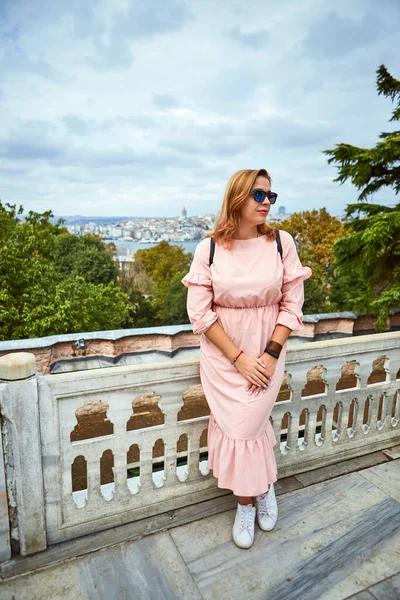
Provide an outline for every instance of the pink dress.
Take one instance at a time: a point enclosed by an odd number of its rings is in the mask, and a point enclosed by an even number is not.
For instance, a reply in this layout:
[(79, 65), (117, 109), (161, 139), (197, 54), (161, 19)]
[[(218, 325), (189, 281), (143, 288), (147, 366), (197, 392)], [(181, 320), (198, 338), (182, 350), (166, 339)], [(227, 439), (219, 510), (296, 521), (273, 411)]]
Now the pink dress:
[(270, 415), (279, 392), (284, 374), (286, 349), (284, 344), (269, 386), (262, 394), (250, 396), (246, 389), (248, 381), (229, 360), (203, 333), (217, 320), (231, 339), (246, 354), (260, 356), (272, 336), (276, 324), (282, 324), (293, 330), (299, 330), (303, 325), (304, 280), (312, 275), (311, 269), (301, 265), (293, 238), (289, 233), (281, 230), (283, 260), (278, 252), (276, 242), (268, 240), (266, 236), (244, 240), (234, 240), (231, 251), (216, 243), (213, 264), (209, 267), (210, 238), (203, 239), (196, 247), (190, 270), (181, 281), (188, 288), (187, 311), (194, 333), (200, 334), (200, 379), (210, 410), (208, 430), (208, 465), (217, 479), (219, 488), (230, 489), (238, 496), (254, 496), (264, 493), (270, 484), (278, 480), (274, 448), (277, 442), (270, 420)]

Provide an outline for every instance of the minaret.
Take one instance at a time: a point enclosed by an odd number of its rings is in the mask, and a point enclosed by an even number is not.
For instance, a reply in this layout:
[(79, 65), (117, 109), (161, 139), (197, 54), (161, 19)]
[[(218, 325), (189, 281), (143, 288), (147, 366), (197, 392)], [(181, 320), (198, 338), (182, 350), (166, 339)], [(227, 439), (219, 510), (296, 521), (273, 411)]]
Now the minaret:
[(186, 207), (183, 207), (182, 214), (182, 216), (185, 220), (187, 217), (187, 212)]

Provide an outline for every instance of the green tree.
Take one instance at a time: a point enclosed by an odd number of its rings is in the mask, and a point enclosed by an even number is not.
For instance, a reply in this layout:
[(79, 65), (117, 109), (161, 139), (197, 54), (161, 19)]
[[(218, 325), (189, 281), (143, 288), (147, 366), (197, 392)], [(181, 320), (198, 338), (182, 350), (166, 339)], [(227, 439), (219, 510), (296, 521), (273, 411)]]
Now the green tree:
[(176, 273), (189, 268), (192, 257), (192, 253), (185, 253), (180, 246), (170, 244), (166, 241), (162, 241), (155, 246), (147, 249), (139, 249), (135, 254), (135, 263), (134, 261), (135, 275), (144, 270), (150, 276), (157, 288), (167, 290), (170, 282)]
[(129, 312), (128, 296), (113, 283), (97, 284), (90, 282), (75, 271), (63, 273), (59, 265), (55, 263), (56, 249), (59, 237), (66, 239), (60, 220), (54, 225), (49, 221), (53, 215), (50, 210), (42, 214), (31, 211), (23, 218), (23, 207), (0, 203), (0, 340), (5, 340), (90, 330), (118, 328), (122, 326)]
[(111, 241), (111, 242), (104, 243), (105, 248), (113, 259), (118, 255), (118, 251), (115, 243)]
[(335, 241), (339, 239), (344, 235), (343, 226), (339, 219), (329, 214), (325, 207), (318, 210), (304, 211), (293, 214), (277, 226), (291, 234), (294, 238), (300, 259), (303, 265), (308, 266), (313, 270), (313, 276), (304, 282), (305, 296), (303, 311), (306, 314), (329, 312), (336, 310), (336, 305), (332, 303), (330, 296), (331, 285), (334, 281), (334, 253), (332, 247)]
[(97, 284), (102, 284), (106, 285), (111, 282), (115, 282), (118, 274), (118, 269), (111, 255), (107, 250), (102, 240), (97, 236), (87, 234), (79, 237), (66, 232), (57, 236), (54, 242), (54, 259), (55, 267), (62, 276), (77, 275), (83, 277), (87, 282)]
[(187, 302), (187, 289), (182, 285), (181, 280), (187, 272), (187, 270), (175, 273), (170, 283), (167, 293), (162, 298), (160, 302), (159, 317), (163, 324), (184, 324), (189, 322), (186, 308)]
[[(323, 151), (330, 157), (328, 163), (334, 162), (338, 169), (338, 175), (335, 180), (342, 184), (349, 179), (360, 192), (357, 203), (348, 205), (346, 209), (345, 236), (334, 243), (335, 266), (338, 279), (333, 295), (349, 309), (370, 315), (379, 315), (376, 325), (378, 331), (384, 331), (387, 327), (387, 321), (390, 309), (400, 306), (400, 204), (388, 206), (365, 202), (366, 198), (385, 187), (392, 188), (397, 196), (400, 189), (400, 130), (384, 133), (379, 134), (380, 141), (371, 149), (360, 148), (347, 144), (339, 144), (333, 149)], [(383, 64), (377, 70), (377, 83), (378, 95), (384, 95), (396, 103), (390, 121), (395, 122), (400, 121), (400, 81), (391, 76)], [(356, 272), (359, 278), (357, 283), (350, 288), (346, 287), (354, 282)]]
[[(134, 274), (133, 262), (128, 268), (124, 268), (119, 271), (118, 280), (118, 284), (127, 295), (129, 300), (129, 311), (126, 319), (124, 323), (124, 328), (131, 328), (150, 327), (155, 324), (155, 308), (152, 299), (146, 297), (147, 291), (143, 291)], [(151, 287), (154, 287), (151, 278), (145, 273), (140, 271), (139, 276), (144, 275), (151, 283)]]
[(29, 289), (29, 296), (24, 303), (20, 316), (20, 325), (15, 328), (14, 337), (38, 337), (72, 332), (97, 331), (122, 328), (125, 320), (129, 313), (129, 306), (126, 295), (113, 283), (96, 285), (88, 282), (81, 276), (76, 275), (60, 279), (47, 288), (50, 292), (45, 300), (43, 296), (43, 287), (39, 284)]
[(133, 267), (133, 274), (135, 283), (142, 291), (151, 294), (154, 311), (153, 325), (163, 325), (184, 323), (188, 321), (186, 306), (187, 290), (177, 284), (177, 279), (185, 274), (189, 269), (193, 257), (193, 253), (185, 253), (180, 246), (172, 245), (164, 241), (151, 248), (138, 250), (135, 254), (135, 261)]

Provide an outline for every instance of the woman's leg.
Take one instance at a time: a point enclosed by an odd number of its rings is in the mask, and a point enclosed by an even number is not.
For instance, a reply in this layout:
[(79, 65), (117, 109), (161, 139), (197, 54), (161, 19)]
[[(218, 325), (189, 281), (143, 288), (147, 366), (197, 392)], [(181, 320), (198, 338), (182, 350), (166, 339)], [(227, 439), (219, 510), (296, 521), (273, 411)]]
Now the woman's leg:
[[(254, 504), (255, 497), (251, 497), (237, 496), (238, 502), (239, 504), (244, 505), (250, 504)], [(269, 485), (265, 493), (268, 492), (270, 486)]]
[(237, 496), (238, 502), (239, 504), (244, 505), (250, 504), (254, 504), (254, 498), (252, 497)]

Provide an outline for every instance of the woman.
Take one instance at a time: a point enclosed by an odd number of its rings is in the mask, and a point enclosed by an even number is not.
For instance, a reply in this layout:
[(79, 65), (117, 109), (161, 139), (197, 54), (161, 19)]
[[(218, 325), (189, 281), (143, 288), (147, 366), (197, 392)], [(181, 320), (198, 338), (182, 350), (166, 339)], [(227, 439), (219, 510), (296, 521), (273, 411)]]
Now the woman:
[[(254, 542), (254, 525), (256, 517), (261, 530), (270, 531), (274, 526), (278, 515), (273, 483), (277, 480), (277, 469), (273, 447), (278, 444), (269, 418), (283, 379), (286, 353), (286, 341), (291, 332), (302, 327), (302, 308), (304, 300), (304, 280), (312, 275), (311, 269), (301, 265), (292, 235), (281, 230), (282, 259), (275, 230), (264, 222), (278, 195), (270, 190), (271, 178), (266, 169), (237, 171), (229, 180), (215, 230), (197, 245), (189, 273), (180, 281), (188, 288), (187, 311), (194, 333), (200, 334), (200, 380), (211, 411), (208, 428), (208, 465), (218, 480), (218, 487), (232, 490), (239, 500), (232, 532), (234, 541), (240, 548), (249, 548)], [(210, 236), (215, 240), (215, 253), (210, 267)]]

